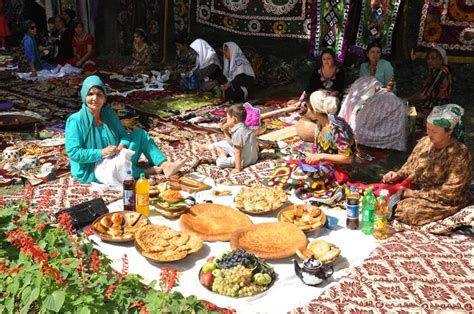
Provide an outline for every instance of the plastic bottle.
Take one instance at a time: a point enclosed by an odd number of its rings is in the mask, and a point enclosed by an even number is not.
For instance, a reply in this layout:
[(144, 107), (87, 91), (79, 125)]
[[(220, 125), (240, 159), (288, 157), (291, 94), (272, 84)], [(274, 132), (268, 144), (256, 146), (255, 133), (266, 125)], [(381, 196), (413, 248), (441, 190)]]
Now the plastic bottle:
[(365, 193), (362, 202), (362, 215), (361, 219), (360, 228), (365, 235), (371, 235), (373, 232), (374, 215), (376, 199), (373, 193), (371, 188), (368, 188)]
[(359, 195), (356, 190), (356, 188), (353, 184), (350, 188), (350, 193), (347, 197), (347, 203), (346, 208), (347, 206), (346, 215), (347, 215), (346, 222), (346, 228), (353, 230), (355, 230), (359, 228)]
[(388, 211), (388, 190), (382, 190), (379, 198), (376, 205), (374, 220), (374, 231), (373, 235), (375, 239), (380, 240), (386, 239), (391, 236), (387, 229), (388, 223), (387, 217)]
[(135, 187), (136, 197), (136, 211), (148, 217), (150, 214), (149, 200), (149, 196), (150, 186), (148, 181), (146, 178), (144, 173), (140, 174), (140, 178), (136, 183)]
[(123, 184), (123, 200), (124, 210), (135, 211), (136, 206), (135, 185), (135, 181), (132, 175), (132, 171), (128, 169), (127, 174), (127, 176), (124, 181)]

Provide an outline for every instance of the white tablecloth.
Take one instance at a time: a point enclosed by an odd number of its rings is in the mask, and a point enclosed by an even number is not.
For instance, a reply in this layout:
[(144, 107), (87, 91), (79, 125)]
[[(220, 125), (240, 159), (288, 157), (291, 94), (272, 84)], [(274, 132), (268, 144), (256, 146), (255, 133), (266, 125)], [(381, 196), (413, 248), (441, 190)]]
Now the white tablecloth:
[[(316, 232), (308, 234), (308, 241), (319, 238), (335, 244), (341, 249), (341, 255), (334, 264), (335, 271), (332, 280), (320, 287), (305, 286), (295, 274), (292, 258), (299, 260), (296, 256), (280, 260), (268, 261), (275, 269), (278, 275), (278, 279), (272, 287), (264, 293), (253, 297), (239, 298), (231, 298), (210, 292), (199, 283), (198, 274), (201, 267), (208, 257), (218, 255), (231, 248), (228, 242), (206, 242), (200, 251), (185, 258), (184, 260), (172, 263), (151, 263), (136, 251), (133, 243), (117, 244), (103, 242), (96, 236), (92, 237), (98, 244), (98, 249), (107, 255), (113, 262), (113, 266), (117, 269), (121, 269), (121, 259), (126, 253), (129, 260), (129, 272), (141, 275), (148, 281), (159, 279), (160, 269), (163, 265), (181, 271), (180, 284), (176, 289), (185, 295), (195, 295), (199, 298), (207, 300), (221, 307), (231, 307), (242, 313), (285, 313), (299, 306), (303, 306), (313, 299), (317, 297), (326, 289), (335, 283), (340, 277), (344, 275), (348, 268), (358, 266), (370, 253), (377, 245), (372, 236), (367, 236), (357, 230), (349, 230), (345, 228), (345, 211), (330, 209), (324, 210), (325, 214), (338, 218), (338, 227), (335, 231), (324, 228)], [(233, 189), (233, 196), (215, 197), (210, 190), (193, 194), (197, 201), (211, 200), (215, 203), (232, 206), (234, 197), (241, 188), (237, 186), (217, 186), (218, 189)], [(151, 223), (166, 225), (179, 231), (179, 220), (170, 221), (154, 213), (150, 216)], [(251, 220), (256, 223), (277, 221), (276, 213), (266, 216), (250, 216)], [(122, 200), (108, 205), (110, 211), (123, 211)], [(288, 199), (296, 204), (304, 203), (293, 195)], [(201, 177), (205, 183), (213, 185), (212, 179)]]

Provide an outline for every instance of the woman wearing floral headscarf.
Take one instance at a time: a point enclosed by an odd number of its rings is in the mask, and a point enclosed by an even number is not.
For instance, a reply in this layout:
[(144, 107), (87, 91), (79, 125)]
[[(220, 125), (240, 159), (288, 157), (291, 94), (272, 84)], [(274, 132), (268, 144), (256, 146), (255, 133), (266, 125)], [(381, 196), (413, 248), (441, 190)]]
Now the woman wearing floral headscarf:
[(223, 75), (218, 80), (222, 92), (225, 100), (239, 101), (243, 101), (247, 99), (255, 82), (255, 74), (250, 63), (238, 45), (234, 42), (226, 42), (223, 47), (224, 57), (224, 66)]
[(434, 106), (439, 106), (448, 103), (448, 99), (451, 94), (452, 84), (452, 77), (448, 65), (448, 61), (446, 51), (440, 47), (435, 47), (427, 53), (426, 60), (429, 72), (429, 73), (423, 84), (423, 86), (420, 91), (408, 98), (409, 103), (415, 105), (419, 111), (426, 116)]
[(415, 187), (413, 190), (409, 189), (404, 190), (402, 198), (394, 210), (392, 217), (405, 224), (422, 225), (449, 217), (470, 203), (471, 197), (469, 186), (471, 181), (472, 157), (468, 149), (463, 143), (465, 134), (461, 118), (464, 112), (463, 108), (454, 104), (450, 104), (435, 107), (427, 119), (427, 136), (420, 140), (405, 164), (396, 172), (392, 171), (383, 176), (383, 182), (388, 183), (401, 181), (407, 177)]

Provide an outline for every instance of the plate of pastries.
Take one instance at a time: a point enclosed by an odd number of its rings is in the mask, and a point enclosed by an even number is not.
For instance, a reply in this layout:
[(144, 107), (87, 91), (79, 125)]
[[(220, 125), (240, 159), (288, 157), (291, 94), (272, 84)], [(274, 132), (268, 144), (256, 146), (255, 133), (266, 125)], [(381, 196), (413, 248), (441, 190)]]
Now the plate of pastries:
[(236, 207), (243, 212), (253, 215), (263, 215), (279, 209), (288, 202), (288, 194), (279, 186), (272, 187), (258, 186), (248, 188), (244, 186), (236, 196), (234, 200)]
[(147, 217), (139, 213), (132, 211), (122, 211), (118, 212), (108, 213), (101, 216), (94, 221), (93, 224), (95, 234), (104, 241), (115, 242), (127, 242), (135, 240), (135, 232), (141, 227), (149, 224), (150, 222)]
[(278, 215), (278, 220), (280, 221), (292, 223), (299, 227), (303, 232), (311, 232), (319, 229), (325, 225), (327, 219), (326, 216), (319, 207), (303, 204), (305, 205), (292, 205), (285, 208), (280, 211)]
[(150, 224), (140, 228), (135, 235), (135, 247), (140, 254), (150, 260), (156, 262), (171, 262), (183, 259), (189, 255), (198, 251), (203, 247), (203, 240), (194, 234), (177, 231), (166, 226)]

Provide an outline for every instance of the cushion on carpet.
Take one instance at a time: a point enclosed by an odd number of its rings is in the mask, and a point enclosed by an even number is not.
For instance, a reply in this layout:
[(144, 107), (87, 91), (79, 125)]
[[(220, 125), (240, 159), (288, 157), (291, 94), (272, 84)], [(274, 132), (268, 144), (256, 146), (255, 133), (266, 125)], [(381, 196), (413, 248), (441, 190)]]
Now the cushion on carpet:
[(413, 226), (404, 224), (396, 220), (391, 223), (395, 230), (400, 231), (409, 231), (407, 230), (425, 232), (435, 234), (447, 234), (451, 232), (455, 229), (461, 226), (471, 225), (474, 220), (474, 205), (471, 205), (462, 209), (453, 215), (444, 219), (437, 221), (421, 226)]
[(449, 237), (410, 231), (396, 234), (373, 252), (361, 265), (353, 269), (334, 286), (326, 290), (317, 298), (305, 306), (295, 309), (292, 313), (404, 313), (439, 312), (472, 312), (474, 284), (472, 277), (474, 270), (474, 253), (472, 249), (473, 243), (471, 238), (459, 235)]

